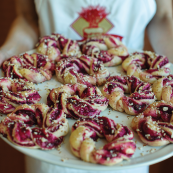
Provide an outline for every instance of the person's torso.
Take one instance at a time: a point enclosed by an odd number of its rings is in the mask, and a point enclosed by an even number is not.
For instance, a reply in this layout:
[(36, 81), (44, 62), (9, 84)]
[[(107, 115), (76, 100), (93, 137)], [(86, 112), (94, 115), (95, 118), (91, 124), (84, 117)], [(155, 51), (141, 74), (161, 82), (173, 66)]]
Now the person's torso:
[(129, 48), (138, 49), (142, 49), (143, 47), (144, 32), (147, 25), (150, 21), (154, 15), (156, 11), (156, 4), (154, 0), (35, 0), (36, 8), (39, 18), (39, 22), (40, 32), (41, 36), (48, 35), (54, 32), (62, 34), (68, 38), (80, 40), (84, 37), (105, 33), (114, 34), (123, 37), (122, 42)]

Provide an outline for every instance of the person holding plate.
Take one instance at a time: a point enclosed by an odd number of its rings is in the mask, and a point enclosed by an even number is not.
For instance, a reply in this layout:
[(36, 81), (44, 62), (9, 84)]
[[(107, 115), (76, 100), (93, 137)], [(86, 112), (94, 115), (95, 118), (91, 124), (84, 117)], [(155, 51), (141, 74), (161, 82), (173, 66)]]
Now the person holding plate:
[[(150, 41), (156, 53), (165, 55), (173, 62), (172, 56), (173, 54), (173, 22), (172, 13), (173, 1), (171, 0), (163, 1), (165, 0), (111, 0), (107, 1), (103, 0), (81, 0), (83, 1), (75, 0), (17, 0), (17, 17), (13, 23), (5, 43), (0, 47), (0, 65), (5, 60), (14, 55), (16, 55), (34, 48), (40, 36), (50, 35), (52, 32), (62, 34), (68, 38), (78, 40), (92, 36), (103, 34), (115, 34), (128, 48), (136, 50), (143, 50), (145, 29), (147, 29)], [(26, 156), (26, 167), (27, 173), (50, 173), (58, 172), (65, 173), (69, 172), (82, 173), (93, 173), (96, 171), (91, 171), (79, 170), (52, 165)], [(144, 173), (148, 172), (148, 166), (143, 167), (139, 167), (129, 170), (122, 170), (116, 172), (120, 173), (127, 172), (139, 172)], [(115, 173), (115, 171), (111, 171)]]

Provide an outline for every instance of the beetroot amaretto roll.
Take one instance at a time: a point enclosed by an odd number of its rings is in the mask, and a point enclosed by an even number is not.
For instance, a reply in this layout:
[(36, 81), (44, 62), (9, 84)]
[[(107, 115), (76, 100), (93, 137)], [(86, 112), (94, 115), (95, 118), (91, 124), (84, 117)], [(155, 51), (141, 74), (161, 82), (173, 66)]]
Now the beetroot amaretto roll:
[[(151, 85), (142, 81), (136, 77), (132, 76), (131, 77), (127, 76), (111, 76), (103, 87), (102, 92), (104, 96), (108, 99), (109, 99), (109, 104), (113, 109), (122, 112), (126, 111), (125, 112), (130, 115), (136, 115), (144, 111), (147, 107), (147, 106), (155, 101), (155, 96), (153, 92), (152, 91)], [(124, 93), (128, 93), (132, 94), (129, 97), (124, 95)]]
[(108, 35), (103, 35), (98, 37), (90, 38), (89, 38), (82, 43), (81, 46), (81, 50), (83, 54), (97, 58), (100, 61), (105, 65), (103, 66), (115, 66), (121, 64), (129, 55), (127, 48), (122, 43), (122, 42), (113, 36), (106, 34)]
[(0, 112), (5, 114), (10, 113), (18, 106), (23, 104), (27, 104), (29, 105), (34, 104), (40, 101), (41, 97), (38, 92), (35, 88), (35, 86), (33, 83), (20, 79), (2, 78), (0, 78)]
[(50, 60), (57, 61), (57, 62), (61, 60), (62, 59), (67, 58), (70, 56), (82, 55), (81, 54), (80, 49), (78, 44), (75, 40), (71, 40), (66, 38), (63, 36), (59, 34), (53, 33), (53, 34), (49, 36), (45, 36), (41, 38), (40, 39), (38, 43), (36, 44), (36, 48), (37, 52), (42, 54), (47, 55)]
[[(133, 143), (133, 133), (128, 127), (124, 126), (121, 124), (116, 124), (113, 120), (106, 117), (100, 117), (96, 118), (91, 118), (81, 119), (76, 122), (72, 127), (72, 132), (70, 138), (70, 147), (73, 154), (78, 157), (87, 162), (95, 163), (99, 164), (108, 165), (113, 165), (118, 163), (124, 160), (128, 160), (134, 153), (136, 148), (136, 145), (134, 141)], [(100, 137), (101, 138), (105, 137), (108, 142), (108, 144), (104, 145), (102, 149), (96, 149), (95, 145), (95, 141)]]
[(62, 86), (51, 90), (48, 96), (47, 101), (48, 106), (55, 107), (65, 111), (65, 112), (68, 116), (69, 117), (76, 119), (83, 118), (91, 118), (97, 116), (108, 107), (108, 99), (102, 95), (101, 91), (96, 87), (95, 86), (80, 84), (78, 83), (73, 85), (67, 84)]
[(41, 54), (35, 53), (34, 53), (30, 55), (26, 53), (18, 57), (19, 56), (14, 56), (3, 62), (2, 67), (3, 73), (4, 71), (4, 76), (7, 77), (14, 79), (18, 78), (21, 79), (27, 80), (34, 83), (39, 83), (43, 82), (47, 80), (50, 80), (55, 71), (55, 63), (50, 60), (49, 60), (47, 56)]
[(169, 76), (161, 78), (154, 82), (152, 88), (154, 93), (155, 93), (157, 100), (164, 100), (164, 101), (173, 103), (173, 75), (169, 75)]
[(158, 102), (156, 102), (150, 105), (145, 111), (134, 118), (133, 119), (131, 123), (132, 128), (136, 131), (142, 141), (143, 142), (148, 145), (153, 146), (162, 146), (171, 143), (173, 143), (173, 124), (172, 126), (173, 118), (173, 104), (169, 103), (171, 102), (160, 101)]
[(35, 104), (30, 106), (28, 105), (23, 105), (18, 107), (10, 114), (9, 114), (1, 121), (0, 126), (0, 133), (4, 135), (3, 136), (7, 137), (7, 139), (16, 145), (29, 148), (39, 148), (45, 150), (49, 150), (58, 147), (63, 141), (63, 137), (67, 134), (69, 129), (68, 122), (66, 118), (66, 116), (63, 111), (57, 108), (51, 108), (44, 104)]
[[(127, 72), (127, 75), (132, 76), (132, 75), (139, 78), (145, 82), (154, 83), (157, 79), (168, 76), (169, 75), (171, 71), (169, 67), (170, 67), (170, 64), (168, 58), (165, 56), (155, 54), (154, 52), (145, 51), (143, 52), (136, 52), (130, 55), (122, 64), (123, 69)], [(142, 70), (146, 69), (145, 70), (145, 71)]]
[(85, 84), (89, 83), (93, 85), (97, 85), (99, 86), (105, 84), (110, 75), (110, 74), (107, 69), (105, 69), (103, 64), (98, 59), (85, 55), (84, 55), (77, 57), (73, 57), (66, 59), (64, 59), (58, 62), (55, 70), (58, 81), (64, 84), (66, 84), (71, 83), (69, 84), (81, 83)]

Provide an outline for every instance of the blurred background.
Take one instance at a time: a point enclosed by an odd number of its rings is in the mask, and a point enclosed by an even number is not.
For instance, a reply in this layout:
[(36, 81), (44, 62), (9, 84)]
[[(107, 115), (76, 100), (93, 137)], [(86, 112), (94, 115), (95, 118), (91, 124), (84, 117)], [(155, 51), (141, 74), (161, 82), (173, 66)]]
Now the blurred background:
[[(7, 144), (1, 139), (0, 140), (0, 173), (25, 173), (24, 164), (24, 154), (23, 154), (16, 150), (11, 147)], [(13, 0), (0, 0), (0, 27), (0, 46), (2, 45), (5, 40), (6, 37), (12, 23), (16, 16), (15, 5), (15, 1)], [(161, 173), (165, 172), (167, 173), (171, 173), (173, 172), (172, 167), (173, 157), (166, 160), (156, 164), (150, 166), (150, 173)], [(152, 51), (153, 50), (151, 46), (147, 37), (147, 32), (145, 35), (145, 45), (144, 50), (148, 50)]]

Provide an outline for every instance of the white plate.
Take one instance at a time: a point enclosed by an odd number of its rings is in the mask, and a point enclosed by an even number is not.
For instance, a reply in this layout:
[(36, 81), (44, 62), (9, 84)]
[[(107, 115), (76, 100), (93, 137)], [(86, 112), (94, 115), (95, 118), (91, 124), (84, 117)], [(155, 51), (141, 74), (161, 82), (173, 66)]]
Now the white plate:
[[(52, 164), (79, 169), (102, 171), (125, 169), (128, 169), (140, 166), (149, 165), (159, 162), (173, 156), (173, 144), (170, 144), (163, 147), (159, 147), (143, 146), (143, 144), (140, 140), (136, 133), (134, 133), (134, 142), (136, 140), (137, 148), (133, 157), (128, 161), (124, 161), (116, 165), (112, 166), (106, 166), (95, 164), (85, 162), (72, 155), (69, 145), (69, 140), (70, 132), (65, 138), (65, 142), (61, 147), (59, 151), (55, 149), (50, 151), (45, 151), (37, 149), (30, 149), (17, 146), (11, 143), (5, 138), (1, 136), (3, 140), (14, 148), (25, 154)], [(131, 130), (130, 123), (133, 117), (126, 114), (115, 111), (114, 112), (109, 106), (105, 111), (101, 113), (101, 116), (106, 116), (112, 119), (116, 122), (128, 126)], [(45, 82), (41, 84), (36, 85), (36, 88), (39, 89), (39, 94), (42, 96), (41, 103), (46, 103), (47, 95), (50, 89), (55, 88), (61, 85), (56, 79), (56, 75), (49, 81)], [(108, 68), (111, 74), (111, 75), (120, 74), (124, 74), (124, 73), (120, 65), (116, 67), (110, 67)], [(98, 148), (104, 145), (107, 142), (101, 138), (96, 145)], [(75, 120), (68, 119), (70, 127), (74, 124)], [(0, 72), (0, 76), (3, 76), (1, 70)], [(171, 69), (173, 69), (173, 65), (171, 65)], [(0, 121), (2, 118), (0, 116)], [(28, 52), (31, 53), (32, 51)]]

